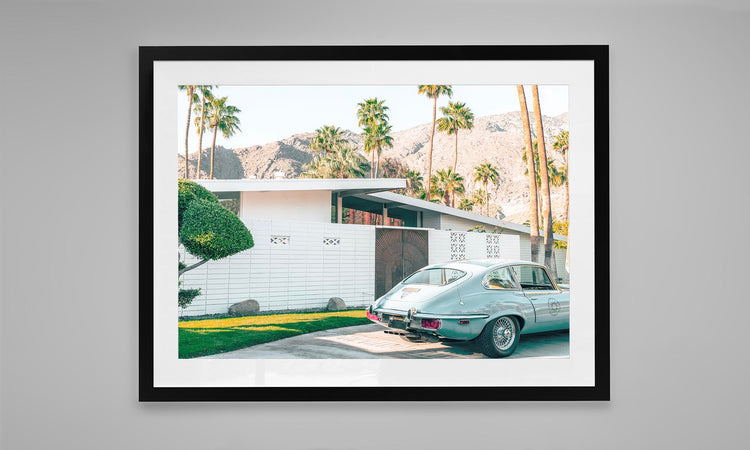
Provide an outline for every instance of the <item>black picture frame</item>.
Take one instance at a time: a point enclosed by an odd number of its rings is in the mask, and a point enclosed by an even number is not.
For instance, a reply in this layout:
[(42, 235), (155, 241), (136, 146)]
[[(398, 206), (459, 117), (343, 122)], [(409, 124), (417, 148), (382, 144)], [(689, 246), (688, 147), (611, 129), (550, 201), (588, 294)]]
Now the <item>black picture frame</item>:
[[(609, 47), (605, 45), (556, 45), (552, 46), (272, 46), (262, 47), (162, 47), (144, 46), (139, 48), (139, 280), (139, 402), (185, 401), (483, 401), (597, 401), (610, 400), (609, 193)], [(594, 259), (596, 304), (594, 330), (595, 381), (593, 386), (492, 386), (470, 387), (458, 386), (434, 387), (155, 387), (154, 382), (154, 236), (153, 230), (154, 216), (154, 63), (161, 61), (195, 61), (198, 53), (201, 61), (337, 61), (362, 60), (365, 54), (367, 60), (427, 61), (475, 60), (548, 61), (594, 61), (594, 132), (595, 160), (594, 198), (596, 246)]]

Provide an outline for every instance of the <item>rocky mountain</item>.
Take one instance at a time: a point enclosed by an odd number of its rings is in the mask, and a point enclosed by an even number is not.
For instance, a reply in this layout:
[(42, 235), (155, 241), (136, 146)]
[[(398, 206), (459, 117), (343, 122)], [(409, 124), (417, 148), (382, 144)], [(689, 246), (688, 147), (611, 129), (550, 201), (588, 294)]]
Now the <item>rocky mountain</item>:
[[(490, 189), (490, 215), (500, 217), (504, 215), (507, 220), (521, 224), (528, 219), (528, 181), (524, 174), (525, 166), (521, 158), (523, 144), (523, 129), (519, 111), (506, 114), (486, 116), (475, 119), (473, 130), (460, 131), (458, 137), (458, 161), (457, 172), (465, 177), (467, 194), (482, 187), (472, 181), (473, 167), (488, 161), (498, 168), (500, 178), (496, 187)], [(230, 149), (218, 147), (215, 153), (215, 178), (223, 179), (244, 178), (297, 178), (303, 170), (303, 165), (310, 162), (314, 155), (309, 148), (310, 140), (315, 134), (311, 132), (291, 136), (283, 140), (253, 147)], [(411, 128), (392, 133), (394, 148), (383, 150), (382, 157), (396, 158), (409, 167), (426, 173), (431, 122)], [(433, 172), (453, 165), (455, 137), (436, 132), (433, 153)], [(568, 113), (553, 117), (543, 116), (547, 153), (559, 167), (563, 165), (563, 157), (551, 147), (555, 137), (561, 130), (568, 130)], [(561, 218), (564, 208), (564, 188), (553, 188), (553, 215)], [(203, 151), (201, 172), (207, 175), (209, 169), (210, 147)], [(357, 133), (348, 130), (345, 137), (361, 148), (364, 139)], [(190, 155), (189, 162), (193, 177), (197, 166), (197, 151)], [(184, 177), (184, 157), (179, 155), (179, 176)], [(532, 135), (534, 126), (532, 116)]]

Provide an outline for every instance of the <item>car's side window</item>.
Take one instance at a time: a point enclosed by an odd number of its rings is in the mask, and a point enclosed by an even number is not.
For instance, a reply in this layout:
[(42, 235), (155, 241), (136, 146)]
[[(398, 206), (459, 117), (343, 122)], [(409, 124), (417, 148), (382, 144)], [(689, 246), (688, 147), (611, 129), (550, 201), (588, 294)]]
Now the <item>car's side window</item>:
[(522, 288), (528, 290), (554, 290), (555, 288), (547, 275), (545, 270), (540, 267), (521, 265), (523, 266), (512, 266), (517, 279), (520, 283)]
[(449, 284), (461, 278), (465, 275), (465, 272), (459, 270), (446, 268), (444, 271), (445, 280), (445, 284)]
[(502, 268), (491, 272), (485, 276), (482, 282), (483, 286), (487, 289), (519, 289), (508, 268)]

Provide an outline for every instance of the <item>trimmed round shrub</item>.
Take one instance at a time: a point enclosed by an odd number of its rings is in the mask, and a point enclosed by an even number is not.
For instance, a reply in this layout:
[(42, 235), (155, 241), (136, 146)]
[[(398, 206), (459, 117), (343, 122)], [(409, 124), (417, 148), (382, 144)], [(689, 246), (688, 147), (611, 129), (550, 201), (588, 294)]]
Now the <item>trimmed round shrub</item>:
[(251, 248), (254, 244), (252, 235), (241, 220), (231, 212), (224, 208), (219, 203), (201, 199), (196, 199), (190, 202), (184, 213), (179, 235), (181, 243), (185, 246), (186, 250), (197, 257), (203, 259), (217, 260)]
[(192, 201), (197, 200), (203, 200), (219, 204), (218, 198), (212, 193), (203, 187), (196, 183), (185, 179), (178, 179), (178, 227), (181, 227), (184, 213)]

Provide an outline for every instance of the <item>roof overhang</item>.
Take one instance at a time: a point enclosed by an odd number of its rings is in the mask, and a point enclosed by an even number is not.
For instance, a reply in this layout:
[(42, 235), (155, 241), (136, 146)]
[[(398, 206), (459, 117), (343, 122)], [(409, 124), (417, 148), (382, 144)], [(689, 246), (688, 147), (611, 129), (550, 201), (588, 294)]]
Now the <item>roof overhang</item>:
[(214, 193), (224, 192), (270, 192), (293, 191), (329, 191), (343, 197), (361, 194), (376, 193), (406, 188), (406, 180), (385, 178), (373, 179), (355, 178), (357, 179), (242, 179), (220, 180), (192, 180)]
[[(447, 206), (442, 204), (434, 203), (390, 192), (377, 192), (357, 195), (353, 196), (363, 202), (370, 202), (388, 207), (389, 210), (400, 209), (414, 211), (429, 211), (453, 216), (479, 223), (530, 235), (530, 227), (510, 222), (497, 219)], [(567, 241), (567, 237), (563, 235), (555, 234), (554, 239), (563, 241)]]

